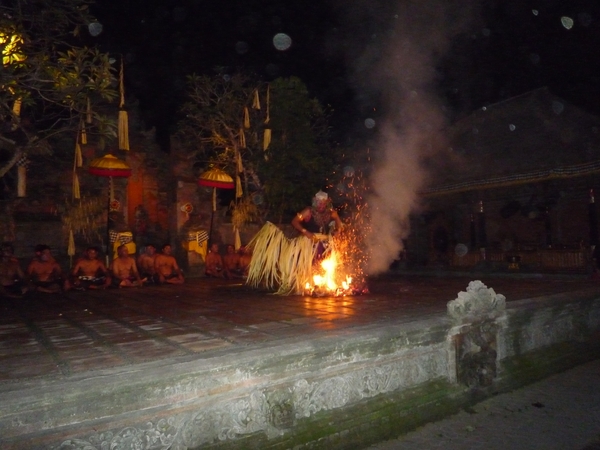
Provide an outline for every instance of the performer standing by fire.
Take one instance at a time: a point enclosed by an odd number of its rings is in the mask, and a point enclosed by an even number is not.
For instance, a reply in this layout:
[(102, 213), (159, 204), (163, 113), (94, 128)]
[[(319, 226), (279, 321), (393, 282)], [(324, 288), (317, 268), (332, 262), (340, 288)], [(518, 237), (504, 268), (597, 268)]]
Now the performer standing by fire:
[[(311, 207), (307, 207), (300, 212), (296, 214), (291, 223), (294, 228), (308, 238), (314, 240), (316, 233), (323, 234), (334, 234), (342, 229), (342, 222), (337, 212), (333, 208), (331, 200), (328, 198), (328, 194), (320, 190), (314, 197)], [(332, 231), (332, 224), (335, 227)]]
[(342, 229), (342, 222), (339, 216), (332, 206), (330, 200), (325, 192), (319, 191), (315, 196), (311, 207), (307, 207), (296, 215), (291, 223), (302, 235), (294, 239), (288, 239), (278, 227), (268, 221), (247, 246), (253, 250), (246, 283), (255, 287), (265, 287), (269, 289), (275, 289), (277, 294), (286, 295), (303, 292), (307, 281), (312, 280), (314, 273), (313, 266), (314, 262), (320, 260), (328, 247), (329, 234), (336, 233)]
[(307, 207), (295, 215), (291, 223), (293, 227), (306, 237), (313, 241), (318, 242), (316, 252), (316, 260), (321, 259), (326, 249), (326, 245), (327, 235), (334, 235), (342, 229), (343, 224), (337, 212), (333, 207), (327, 193), (320, 191), (313, 197), (312, 206)]

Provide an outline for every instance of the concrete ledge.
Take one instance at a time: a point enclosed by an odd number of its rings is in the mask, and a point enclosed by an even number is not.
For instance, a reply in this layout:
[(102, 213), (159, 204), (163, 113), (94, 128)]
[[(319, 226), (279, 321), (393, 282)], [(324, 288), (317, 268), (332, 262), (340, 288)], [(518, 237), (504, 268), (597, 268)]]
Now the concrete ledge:
[(246, 449), (358, 448), (410, 430), (424, 423), (450, 414), (485, 396), (516, 387), (588, 360), (600, 357), (600, 299), (597, 294), (586, 291), (509, 303), (505, 315), (496, 320), (497, 374), (490, 386), (470, 387), (457, 382), (457, 348), (451, 332), (454, 324), (444, 313), (408, 323), (359, 327), (301, 341), (289, 339), (266, 345), (254, 345), (235, 353), (220, 350), (204, 353), (201, 360), (190, 356), (73, 376), (66, 380), (46, 379), (0, 385), (0, 439), (3, 449), (168, 449), (177, 450), (201, 448)]

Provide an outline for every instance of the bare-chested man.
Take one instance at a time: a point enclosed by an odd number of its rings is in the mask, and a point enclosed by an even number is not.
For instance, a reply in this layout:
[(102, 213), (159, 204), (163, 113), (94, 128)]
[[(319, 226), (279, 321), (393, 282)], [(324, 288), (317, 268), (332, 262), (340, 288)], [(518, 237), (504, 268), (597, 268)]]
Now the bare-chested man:
[(152, 244), (147, 244), (145, 247), (144, 252), (140, 254), (137, 260), (138, 269), (139, 269), (141, 278), (147, 278), (147, 282), (157, 282), (156, 271), (155, 267), (156, 251), (156, 247)]
[(161, 249), (161, 253), (157, 254), (155, 258), (155, 268), (159, 284), (180, 284), (184, 283), (184, 279), (183, 274), (175, 259), (171, 254), (172, 250), (170, 244), (164, 244)]
[(72, 278), (72, 284), (73, 288), (78, 290), (95, 289), (103, 289), (107, 287), (111, 284), (111, 278), (105, 265), (98, 257), (99, 251), (97, 247), (88, 247), (85, 252), (85, 256), (77, 261), (71, 272)]
[(219, 245), (216, 243), (212, 243), (210, 249), (205, 260), (205, 273), (207, 277), (223, 278), (225, 277), (225, 273), (223, 269), (224, 265), (223, 259), (219, 252)]
[(112, 274), (112, 284), (120, 288), (123, 287), (137, 287), (142, 286), (144, 281), (140, 278), (135, 259), (129, 255), (128, 249), (126, 245), (120, 245), (117, 250), (118, 254), (118, 258), (114, 259), (110, 266), (110, 270)]
[(60, 266), (53, 257), (49, 246), (41, 244), (35, 247), (35, 256), (27, 268), (27, 273), (36, 291), (50, 293), (55, 293), (60, 292), (63, 288), (63, 273)]
[(252, 257), (252, 251), (248, 246), (244, 246), (239, 248), (240, 257), (239, 264), (241, 273), (243, 277), (248, 277), (248, 272)]
[(242, 276), (242, 272), (240, 268), (240, 259), (241, 255), (235, 251), (235, 247), (231, 244), (227, 246), (227, 250), (226, 254), (222, 257), (223, 261), (223, 265), (225, 274), (225, 277), (230, 279)]
[(7, 243), (3, 243), (0, 250), (0, 296), (4, 295), (8, 297), (20, 298), (27, 290), (25, 279), (25, 275), (20, 266), (18, 259), (14, 257), (14, 250), (11, 244)]

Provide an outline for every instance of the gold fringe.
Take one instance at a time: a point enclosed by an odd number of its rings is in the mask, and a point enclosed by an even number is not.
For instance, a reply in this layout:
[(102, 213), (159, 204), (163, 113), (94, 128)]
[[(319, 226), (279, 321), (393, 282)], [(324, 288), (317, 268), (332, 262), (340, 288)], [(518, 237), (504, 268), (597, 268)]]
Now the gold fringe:
[(247, 245), (253, 250), (253, 256), (250, 265), (246, 283), (254, 287), (259, 287), (263, 286), (270, 290), (275, 290), (277, 295), (301, 294), (307, 282), (311, 282), (312, 270), (312, 263), (316, 252), (316, 248), (311, 241), (303, 236), (289, 240), (280, 229), (268, 221)]
[(249, 129), (250, 127), (250, 122), (249, 111), (247, 107), (244, 107), (244, 128)]
[(266, 128), (264, 131), (263, 144), (263, 149), (265, 152), (268, 148), (271, 142), (271, 129)]
[(254, 96), (252, 106), (253, 109), (260, 110), (261, 108), (259, 96), (258, 89), (255, 89), (254, 92)]

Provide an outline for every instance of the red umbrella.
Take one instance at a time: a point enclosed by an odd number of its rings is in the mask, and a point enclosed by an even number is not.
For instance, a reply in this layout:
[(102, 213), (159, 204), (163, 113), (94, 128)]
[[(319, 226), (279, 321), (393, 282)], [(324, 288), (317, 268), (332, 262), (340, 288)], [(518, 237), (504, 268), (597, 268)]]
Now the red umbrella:
[(212, 207), (211, 218), (209, 233), (209, 243), (211, 242), (214, 212), (216, 209), (216, 188), (227, 189), (235, 189), (234, 179), (221, 169), (213, 168), (200, 175), (198, 182), (199, 186), (212, 187), (213, 189)]
[(110, 232), (109, 227), (110, 225), (109, 216), (114, 195), (112, 177), (129, 177), (131, 174), (131, 167), (124, 161), (110, 154), (108, 154), (100, 158), (95, 159), (91, 162), (88, 170), (90, 174), (97, 176), (109, 178), (109, 191), (107, 217), (107, 235), (106, 254), (107, 262), (109, 258)]

